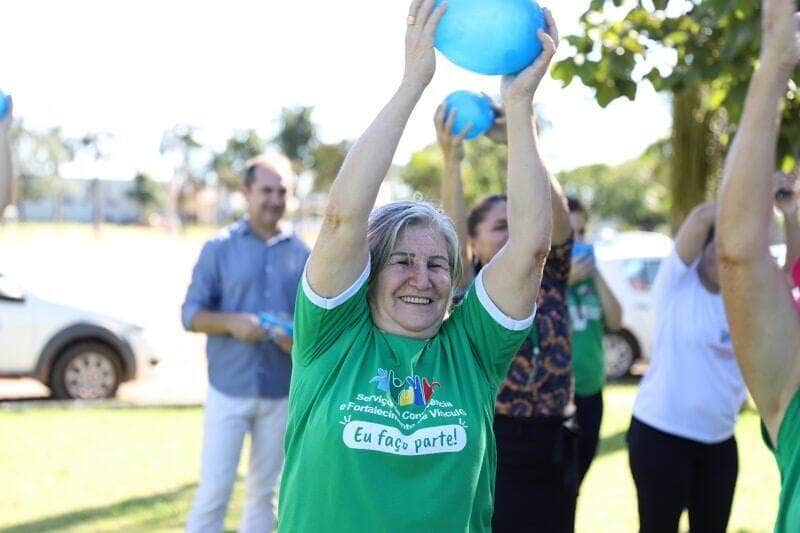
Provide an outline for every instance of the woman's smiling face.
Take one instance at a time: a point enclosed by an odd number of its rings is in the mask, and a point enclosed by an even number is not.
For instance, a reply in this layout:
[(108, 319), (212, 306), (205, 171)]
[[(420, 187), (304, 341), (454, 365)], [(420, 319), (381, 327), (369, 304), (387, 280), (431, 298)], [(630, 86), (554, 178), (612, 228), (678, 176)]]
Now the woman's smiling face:
[(390, 333), (413, 338), (426, 339), (433, 337), (441, 327), (450, 299), (452, 280), (446, 242), (442, 233), (429, 226), (413, 225), (403, 229), (399, 235), (388, 261), (377, 276), (371, 300), (372, 319), (379, 328)]

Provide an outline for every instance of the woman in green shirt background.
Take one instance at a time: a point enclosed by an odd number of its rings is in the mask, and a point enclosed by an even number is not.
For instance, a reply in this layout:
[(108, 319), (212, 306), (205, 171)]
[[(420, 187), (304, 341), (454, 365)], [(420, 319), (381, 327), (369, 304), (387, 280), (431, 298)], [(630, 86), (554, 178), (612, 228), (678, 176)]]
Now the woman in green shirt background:
[(508, 195), (509, 241), (481, 273), (461, 303), (444, 319), (461, 266), (454, 224), (436, 208), (421, 202), (396, 202), (371, 211), (408, 118), (435, 72), (434, 32), (447, 4), (434, 8), (434, 0), (413, 1), (407, 19), (405, 72), (397, 92), (351, 149), (331, 189), (322, 228), (306, 267), (296, 304), (293, 367), (278, 520), (280, 532), (391, 532), (407, 530), (488, 532), (491, 528), (496, 452), (492, 428), (495, 394), (514, 354), (530, 329), (544, 261), (549, 250), (552, 221), (548, 175), (540, 158), (530, 120), (533, 96), (555, 51), (558, 38), (551, 15), (547, 12), (548, 31), (537, 33), (545, 49), (539, 59), (516, 75), (503, 78), (501, 89), (506, 108), (509, 142)]
[(579, 428), (578, 449), (579, 487), (587, 473), (597, 449), (603, 410), (602, 390), (605, 383), (604, 351), (602, 342), (605, 329), (613, 331), (621, 328), (622, 309), (618, 300), (610, 289), (596, 266), (592, 247), (585, 242), (588, 214), (579, 200), (568, 196), (567, 201), (570, 214), (570, 221), (575, 237), (567, 296), (572, 328), (571, 336), (575, 385), (575, 396), (576, 416)]
[(734, 350), (745, 380), (762, 418), (767, 440), (774, 452), (781, 474), (780, 507), (774, 530), (780, 533), (800, 532), (800, 362), (800, 322), (785, 274), (779, 269), (769, 254), (769, 228), (773, 215), (774, 190), (771, 179), (774, 170), (781, 105), (791, 78), (800, 58), (800, 18), (796, 0), (764, 0), (762, 10), (762, 32), (760, 57), (751, 80), (736, 137), (726, 158), (717, 216), (717, 247), (722, 292)]

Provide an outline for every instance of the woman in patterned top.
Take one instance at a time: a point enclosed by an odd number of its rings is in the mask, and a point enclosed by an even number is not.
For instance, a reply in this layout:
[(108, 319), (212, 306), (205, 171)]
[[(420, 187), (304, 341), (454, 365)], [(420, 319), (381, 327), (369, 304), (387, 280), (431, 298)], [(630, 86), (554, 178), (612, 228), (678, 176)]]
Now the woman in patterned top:
[[(552, 242), (536, 301), (537, 309), (533, 330), (516, 355), (496, 399), (494, 428), (498, 445), (499, 465), (496, 484), (493, 529), (496, 533), (526, 531), (568, 532), (573, 530), (578, 474), (576, 429), (572, 420), (574, 411), (569, 319), (566, 294), (571, 262), (572, 234), (566, 200), (557, 181), (550, 175), (553, 222)], [(473, 265), (473, 269), (466, 269), (460, 284), (463, 292), (483, 265), (487, 265), (508, 240), (507, 199), (505, 195), (492, 195), (482, 200), (466, 215), (460, 166), (463, 158), (462, 137), (451, 134), (454, 116), (447, 116), (441, 106), (434, 118), (438, 142), (443, 152), (445, 164), (442, 185), (442, 198), (445, 211), (453, 219), (459, 234), (463, 262)], [(495, 107), (497, 121), (488, 136), (497, 142), (506, 143), (505, 118), (502, 107)]]

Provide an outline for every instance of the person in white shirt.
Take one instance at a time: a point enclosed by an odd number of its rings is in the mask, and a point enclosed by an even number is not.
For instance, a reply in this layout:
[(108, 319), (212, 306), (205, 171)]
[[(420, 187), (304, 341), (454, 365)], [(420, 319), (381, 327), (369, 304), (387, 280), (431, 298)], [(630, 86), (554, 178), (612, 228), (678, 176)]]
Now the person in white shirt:
[(727, 526), (738, 472), (738, 456), (734, 430), (740, 408), (746, 397), (746, 388), (734, 355), (721, 294), (714, 236), (715, 202), (707, 202), (695, 207), (678, 232), (673, 253), (662, 262), (652, 289), (655, 317), (655, 328), (650, 369), (641, 382), (628, 435), (630, 466), (636, 486), (641, 532), (676, 532), (683, 509), (688, 508), (691, 531), (724, 532)]

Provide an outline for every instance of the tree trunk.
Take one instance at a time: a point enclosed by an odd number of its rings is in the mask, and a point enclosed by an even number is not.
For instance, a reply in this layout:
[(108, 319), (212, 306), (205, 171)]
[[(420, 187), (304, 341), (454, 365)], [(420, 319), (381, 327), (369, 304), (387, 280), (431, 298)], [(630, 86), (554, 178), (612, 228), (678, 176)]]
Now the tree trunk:
[(99, 235), (102, 218), (102, 193), (99, 178), (93, 178), (90, 183), (90, 188), (92, 208), (92, 222), (95, 236)]
[(702, 86), (697, 84), (674, 95), (673, 102), (672, 152), (672, 173), (670, 186), (672, 199), (671, 228), (674, 235), (692, 208), (706, 199), (708, 180), (712, 167), (708, 155), (708, 149), (711, 141), (710, 120), (710, 113), (703, 110), (702, 95)]
[(56, 166), (56, 174), (53, 179), (56, 189), (54, 197), (53, 212), (52, 217), (55, 222), (63, 222), (64, 185), (58, 168)]

